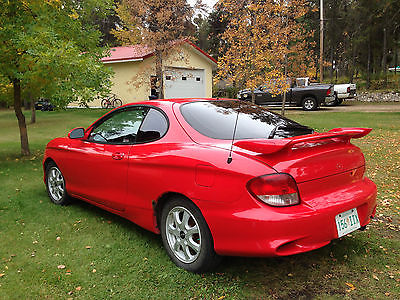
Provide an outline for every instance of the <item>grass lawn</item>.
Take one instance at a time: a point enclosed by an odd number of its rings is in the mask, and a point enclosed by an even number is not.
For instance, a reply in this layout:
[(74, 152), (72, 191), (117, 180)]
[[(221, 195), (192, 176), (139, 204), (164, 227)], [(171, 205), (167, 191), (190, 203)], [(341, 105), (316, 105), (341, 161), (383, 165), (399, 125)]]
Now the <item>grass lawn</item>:
[(78, 201), (67, 207), (52, 205), (48, 199), (42, 179), (41, 161), (45, 145), (52, 138), (64, 135), (73, 127), (87, 126), (105, 112), (101, 110), (72, 110), (56, 112), (37, 112), (37, 123), (28, 127), (32, 157), (21, 159), (17, 122), (13, 111), (2, 110), (0, 117), (0, 299), (33, 299), (37, 298), (64, 299), (103, 299), (111, 297), (119, 299), (137, 298), (166, 299), (286, 299), (290, 298), (317, 299), (400, 299), (400, 113), (381, 113), (289, 112), (288, 116), (319, 131), (339, 127), (374, 127), (371, 134), (362, 139), (353, 141), (365, 152), (368, 168), (367, 173), (376, 183), (379, 189), (377, 216), (365, 232), (359, 231), (342, 238), (321, 249), (295, 256), (279, 258), (248, 258), (226, 257), (214, 273), (200, 275), (192, 274), (177, 268), (167, 257), (159, 237), (121, 218), (82, 202)]

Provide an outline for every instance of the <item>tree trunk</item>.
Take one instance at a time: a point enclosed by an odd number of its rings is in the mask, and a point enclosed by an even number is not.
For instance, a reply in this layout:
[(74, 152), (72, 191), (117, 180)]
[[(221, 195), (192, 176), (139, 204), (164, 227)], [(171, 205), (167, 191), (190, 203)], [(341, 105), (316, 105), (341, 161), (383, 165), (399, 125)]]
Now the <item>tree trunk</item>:
[(253, 89), (251, 94), (252, 102), (254, 105), (255, 103), (255, 94)]
[(387, 27), (383, 28), (383, 51), (382, 62), (382, 66), (384, 77), (384, 82), (385, 88), (387, 85), (387, 74), (386, 70), (387, 58), (387, 32), (386, 28)]
[(356, 48), (353, 42), (352, 49), (352, 62), (350, 78), (350, 82), (353, 83), (355, 70), (355, 66), (356, 60), (355, 62), (356, 52)]
[(370, 87), (370, 82), (371, 84), (370, 77), (371, 69), (370, 71), (371, 63), (371, 44), (370, 37), (369, 35), (368, 44), (368, 50), (367, 67), (367, 89), (371, 88)]
[(30, 99), (31, 103), (31, 118), (30, 123), (32, 124), (36, 123), (36, 115), (35, 102), (33, 98)]
[(286, 97), (287, 94), (286, 91), (284, 91), (282, 104), (281, 111), (281, 115), (283, 116), (285, 115), (285, 111)]
[(30, 154), (28, 138), (25, 117), (22, 112), (21, 93), (20, 79), (14, 79), (13, 81), (14, 107), (15, 113), (18, 120), (18, 123), (20, 132), (21, 150), (21, 154), (24, 156), (29, 156)]
[(163, 79), (162, 62), (162, 53), (160, 50), (156, 50), (156, 74), (159, 92), (159, 99), (164, 99)]

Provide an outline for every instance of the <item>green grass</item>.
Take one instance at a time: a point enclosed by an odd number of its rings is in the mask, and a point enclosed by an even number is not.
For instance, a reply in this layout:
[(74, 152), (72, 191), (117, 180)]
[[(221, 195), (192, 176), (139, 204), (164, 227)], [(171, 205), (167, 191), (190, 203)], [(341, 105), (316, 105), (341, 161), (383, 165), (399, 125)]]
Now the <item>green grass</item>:
[[(296, 256), (279, 258), (249, 258), (227, 257), (213, 273), (195, 275), (179, 269), (168, 259), (158, 236), (144, 230), (128, 221), (85, 203), (78, 201), (67, 207), (54, 206), (48, 199), (42, 179), (41, 159), (45, 145), (52, 138), (65, 135), (72, 127), (87, 126), (104, 112), (100, 110), (70, 110), (57, 112), (38, 112), (38, 123), (28, 126), (32, 157), (21, 159), (17, 123), (13, 111), (0, 111), (0, 275), (0, 299), (33, 299), (37, 298), (64, 299), (103, 299), (111, 297), (119, 299), (143, 298), (160, 299), (178, 298), (183, 299), (279, 299), (300, 298), (333, 299), (352, 298), (371, 299), (400, 299), (400, 239), (399, 228), (400, 206), (400, 113), (375, 113), (289, 112), (289, 117), (320, 130), (346, 126), (358, 126), (375, 128), (370, 135), (354, 142), (364, 150), (368, 166), (368, 174), (377, 184), (379, 191), (377, 217), (365, 231), (357, 232), (335, 241), (321, 249)], [(65, 269), (57, 269), (61, 265), (65, 265)]]

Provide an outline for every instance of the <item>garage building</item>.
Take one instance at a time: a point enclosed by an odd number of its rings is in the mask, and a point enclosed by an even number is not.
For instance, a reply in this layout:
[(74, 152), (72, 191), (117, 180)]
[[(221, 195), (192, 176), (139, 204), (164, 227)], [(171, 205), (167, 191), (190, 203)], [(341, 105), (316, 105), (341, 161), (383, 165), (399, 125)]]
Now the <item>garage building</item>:
[[(166, 98), (210, 97), (212, 97), (212, 72), (216, 66), (216, 62), (213, 58), (189, 41), (183, 41), (175, 44), (171, 48), (167, 56), (163, 58), (164, 94)], [(110, 56), (102, 58), (102, 62), (113, 69), (114, 75), (112, 78), (112, 92), (125, 103), (135, 102), (147, 100), (154, 90), (155, 66), (155, 60), (154, 51), (146, 46), (140, 45), (135, 45), (111, 48)], [(100, 107), (100, 101), (95, 101), (89, 104), (91, 107)]]

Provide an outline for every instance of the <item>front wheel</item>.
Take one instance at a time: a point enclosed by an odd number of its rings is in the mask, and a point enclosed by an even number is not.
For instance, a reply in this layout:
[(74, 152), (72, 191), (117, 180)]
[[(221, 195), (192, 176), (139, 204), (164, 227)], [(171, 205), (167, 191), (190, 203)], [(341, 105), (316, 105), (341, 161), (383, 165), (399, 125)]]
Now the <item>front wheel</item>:
[(303, 110), (308, 111), (316, 110), (318, 106), (317, 103), (316, 99), (312, 97), (306, 97), (303, 101), (302, 106)]
[(115, 100), (114, 98), (113, 105), (115, 107), (117, 107), (122, 106), (122, 102), (121, 99), (117, 98)]
[(183, 198), (177, 197), (166, 203), (162, 210), (160, 226), (163, 244), (171, 260), (179, 267), (191, 272), (198, 273), (207, 271), (216, 266), (220, 262), (220, 257), (215, 253), (211, 233), (206, 222), (199, 209), (191, 202)]
[(47, 192), (50, 199), (54, 204), (60, 205), (64, 205), (69, 204), (70, 200), (66, 191), (65, 184), (65, 180), (60, 170), (54, 162), (50, 162), (46, 168), (45, 179)]

